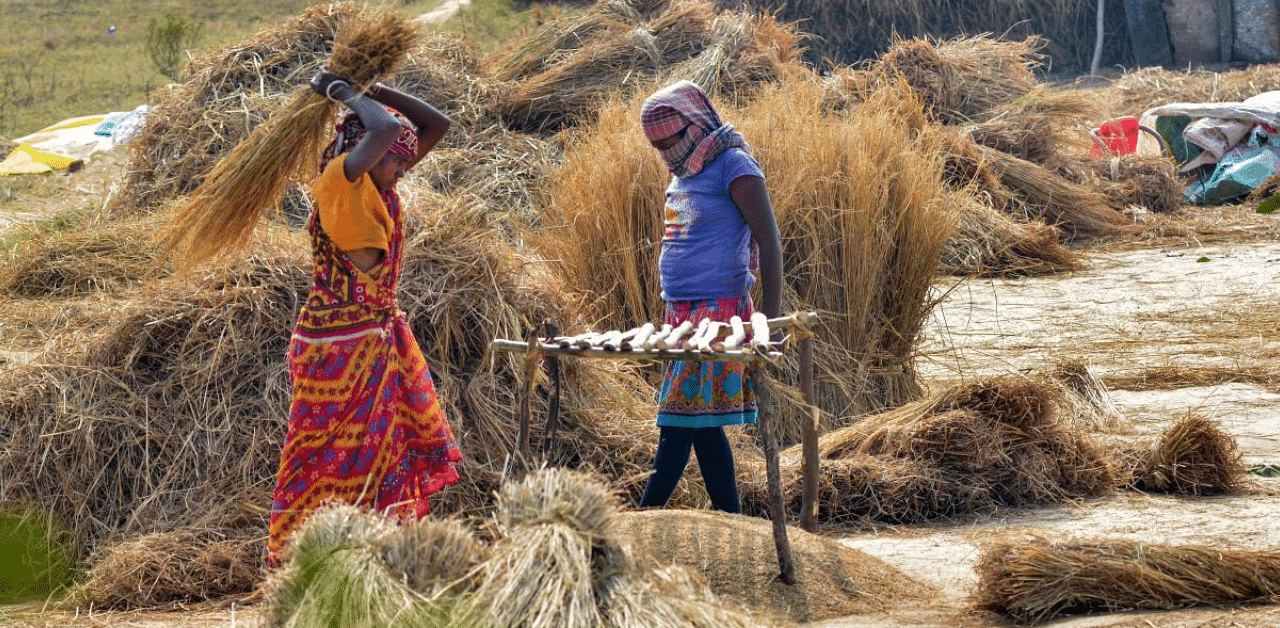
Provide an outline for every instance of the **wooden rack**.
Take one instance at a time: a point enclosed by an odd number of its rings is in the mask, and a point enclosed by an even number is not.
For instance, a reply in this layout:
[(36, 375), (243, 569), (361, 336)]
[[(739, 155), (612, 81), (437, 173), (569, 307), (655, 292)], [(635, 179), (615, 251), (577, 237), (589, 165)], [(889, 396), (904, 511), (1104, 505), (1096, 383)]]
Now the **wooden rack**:
[[(704, 319), (697, 322), (687, 321), (677, 326), (648, 323), (625, 331), (588, 332), (572, 336), (560, 336), (554, 325), (544, 323), (532, 331), (526, 341), (495, 339), (491, 345), (494, 350), (525, 353), (525, 379), (518, 410), (520, 452), (525, 463), (530, 460), (529, 442), (530, 408), (535, 371), (541, 356), (545, 356), (552, 374), (552, 389), (543, 452), (551, 451), (558, 425), (559, 391), (559, 357), (703, 361), (726, 360), (747, 363), (758, 397), (758, 425), (764, 439), (770, 515), (782, 580), (788, 584), (796, 583), (795, 568), (786, 531), (786, 514), (782, 494), (777, 442), (765, 411), (768, 399), (766, 364), (778, 362), (793, 345), (799, 352), (799, 385), (809, 412), (802, 428), (802, 502), (800, 526), (811, 532), (816, 526), (817, 502), (818, 443), (817, 438), (819, 412), (814, 399), (814, 359), (811, 328), (818, 318), (815, 312), (799, 312), (792, 315), (771, 319), (758, 312), (746, 321), (734, 316), (728, 324)], [(778, 341), (771, 337), (779, 330), (786, 332)]]

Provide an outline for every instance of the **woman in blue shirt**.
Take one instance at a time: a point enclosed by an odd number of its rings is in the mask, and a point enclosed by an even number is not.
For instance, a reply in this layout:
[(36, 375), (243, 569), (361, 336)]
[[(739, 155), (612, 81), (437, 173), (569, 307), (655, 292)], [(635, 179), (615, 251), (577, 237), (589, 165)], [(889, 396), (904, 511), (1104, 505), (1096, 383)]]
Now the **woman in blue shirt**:
[[(676, 325), (686, 320), (728, 322), (733, 315), (748, 320), (755, 309), (750, 294), (758, 272), (761, 284), (761, 311), (771, 317), (779, 316), (782, 281), (781, 249), (777, 225), (761, 169), (741, 134), (723, 122), (705, 92), (690, 81), (679, 81), (652, 94), (643, 105), (641, 120), (646, 137), (659, 152), (674, 176), (666, 191), (663, 240), (659, 264), (666, 323)], [(668, 364), (659, 398), (658, 425), (661, 431), (653, 470), (639, 506), (665, 506), (687, 464), (691, 450), (695, 451), (713, 507), (728, 512), (740, 512), (733, 456), (723, 426), (755, 423), (757, 416), (756, 396), (743, 363), (723, 361), (675, 361)]]

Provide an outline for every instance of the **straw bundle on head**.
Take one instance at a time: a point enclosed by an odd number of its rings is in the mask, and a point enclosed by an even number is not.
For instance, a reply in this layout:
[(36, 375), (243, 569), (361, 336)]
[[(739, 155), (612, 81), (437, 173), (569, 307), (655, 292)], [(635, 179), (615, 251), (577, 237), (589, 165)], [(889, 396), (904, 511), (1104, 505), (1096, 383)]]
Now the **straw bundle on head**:
[(217, 161), (284, 104), (301, 83), (313, 74), (331, 51), (336, 32), (343, 25), (362, 18), (365, 9), (353, 3), (324, 3), (311, 6), (298, 16), (266, 29), (245, 41), (198, 56), (189, 64), (191, 78), (179, 87), (157, 92), (155, 105), (130, 145), (131, 161), (122, 190), (113, 204), (113, 210), (126, 212), (149, 211), (197, 188)]
[(990, 276), (1009, 277), (1034, 276), (1074, 270), (1080, 267), (1079, 255), (1059, 243), (1057, 230), (1037, 221), (1021, 222), (991, 206), (991, 195), (971, 187), (946, 193), (943, 208), (959, 214), (957, 227), (940, 251), (941, 271), (952, 275), (986, 277)]
[(147, 534), (126, 541), (107, 544), (93, 561), (85, 582), (76, 593), (83, 603), (100, 608), (126, 608), (153, 607), (207, 600), (242, 594), (255, 588), (263, 576), (264, 558), (260, 541), (262, 530), (255, 525), (236, 528), (183, 529)]
[(1273, 601), (1280, 595), (1280, 552), (1237, 551), (1211, 547), (1156, 545), (1116, 540), (1052, 540), (1041, 537), (1020, 535), (1014, 538), (1002, 538), (985, 546), (975, 568), (980, 578), (975, 600), (978, 605), (996, 610), (1023, 624), (1036, 625), (1064, 615), (1098, 611), (1167, 610), (1185, 607)]
[(1240, 488), (1245, 472), (1235, 440), (1218, 426), (1216, 422), (1198, 414), (1189, 414), (1179, 420), (1148, 447), (1138, 451), (1132, 486), (1140, 490), (1198, 496), (1230, 493)]
[(890, 604), (928, 604), (935, 594), (933, 587), (912, 578), (876, 558), (842, 545), (833, 539), (791, 528), (787, 530), (799, 578), (796, 584), (788, 585), (779, 581), (774, 543), (769, 521), (712, 511), (662, 509), (628, 512), (619, 516), (618, 527), (631, 541), (636, 560), (644, 565), (683, 567), (702, 579), (724, 607), (745, 609), (761, 615), (768, 625), (784, 625), (794, 622), (810, 622), (879, 611)]
[[(253, 132), (216, 165), (205, 180), (174, 216), (163, 238), (181, 269), (188, 269), (208, 259), (228, 254), (244, 247), (262, 215), (269, 209), (277, 206), (288, 184), (294, 180), (306, 181), (315, 176), (315, 166), (322, 144), (328, 133), (337, 105), (304, 85), (298, 89), (286, 104)], [(379, 19), (363, 19), (347, 25), (340, 31), (326, 68), (362, 90), (392, 72), (413, 45), (415, 33), (410, 23), (393, 15), (386, 15)]]

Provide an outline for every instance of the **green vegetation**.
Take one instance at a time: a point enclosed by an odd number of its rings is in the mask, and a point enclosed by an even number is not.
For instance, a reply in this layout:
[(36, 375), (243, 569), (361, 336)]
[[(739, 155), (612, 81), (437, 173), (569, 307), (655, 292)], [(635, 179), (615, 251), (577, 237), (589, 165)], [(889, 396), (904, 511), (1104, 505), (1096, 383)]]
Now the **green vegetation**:
[(175, 81), (182, 81), (181, 71), (185, 61), (184, 56), (186, 50), (194, 49), (199, 38), (202, 25), (174, 14), (166, 14), (163, 24), (152, 18), (149, 24), (146, 49), (149, 57), (158, 71)]
[(0, 556), (6, 557), (0, 563), (0, 604), (4, 604), (45, 598), (67, 585), (71, 574), (72, 560), (65, 533), (57, 528), (49, 518), (32, 509), (6, 508), (0, 512)]
[[(164, 25), (165, 16), (174, 16), (200, 31), (199, 49), (216, 47), (240, 40), (270, 24), (298, 13), (317, 0), (203, 0), (199, 2), (164, 0), (142, 3), (131, 0), (30, 0), (0, 2), (0, 24), (4, 24), (6, 37), (0, 43), (0, 137), (20, 137), (71, 116), (130, 110), (148, 101), (148, 94), (172, 80), (155, 67), (147, 51), (150, 23)], [(444, 27), (476, 39), (484, 50), (495, 50), (523, 28), (530, 28), (547, 9), (524, 10), (510, 0), (475, 0)], [(439, 5), (442, 0), (408, 0), (371, 4), (391, 7), (398, 15), (417, 16)], [(200, 50), (183, 50), (181, 61)]]

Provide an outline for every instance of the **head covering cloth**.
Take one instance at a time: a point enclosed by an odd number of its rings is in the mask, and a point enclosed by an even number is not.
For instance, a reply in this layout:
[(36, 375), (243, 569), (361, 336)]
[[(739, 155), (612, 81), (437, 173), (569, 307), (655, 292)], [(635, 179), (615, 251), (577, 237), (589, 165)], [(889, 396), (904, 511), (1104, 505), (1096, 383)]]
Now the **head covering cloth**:
[[(336, 135), (323, 152), (320, 165), (322, 172), (325, 165), (333, 158), (352, 149), (367, 132), (367, 128), (354, 112), (347, 115), (336, 127)], [(386, 154), (394, 154), (412, 157), (416, 157), (418, 153), (418, 136), (415, 128), (403, 115), (392, 109), (387, 110), (394, 116), (401, 125), (400, 133), (395, 142), (388, 150)]]
[(749, 152), (749, 147), (741, 134), (733, 129), (732, 125), (723, 122), (705, 92), (695, 84), (687, 80), (681, 80), (659, 90), (645, 100), (641, 113), (641, 124), (647, 139), (651, 142), (680, 134), (680, 140), (668, 148), (659, 150), (670, 171), (679, 178), (694, 176), (726, 149), (737, 147)]

